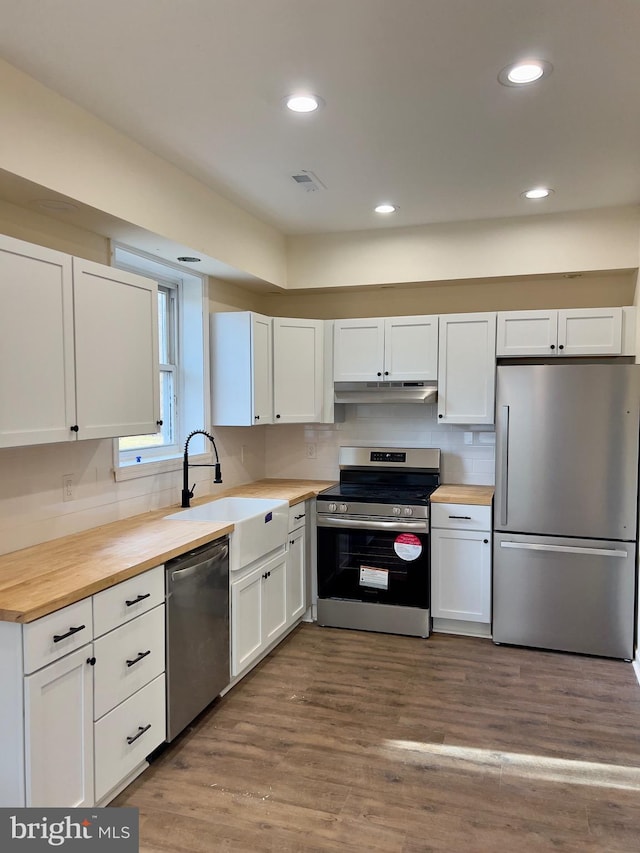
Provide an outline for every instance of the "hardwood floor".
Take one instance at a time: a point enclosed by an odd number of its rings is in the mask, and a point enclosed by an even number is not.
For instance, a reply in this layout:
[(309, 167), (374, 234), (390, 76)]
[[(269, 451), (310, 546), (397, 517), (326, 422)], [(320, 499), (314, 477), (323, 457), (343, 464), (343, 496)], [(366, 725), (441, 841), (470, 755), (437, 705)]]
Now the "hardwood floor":
[(206, 713), (112, 804), (140, 808), (141, 851), (247, 852), (372, 853), (505, 853), (551, 851), (586, 853), (640, 850), (640, 688), (629, 663), (497, 646), (486, 640), (436, 635), (426, 640), (302, 625), (243, 681)]

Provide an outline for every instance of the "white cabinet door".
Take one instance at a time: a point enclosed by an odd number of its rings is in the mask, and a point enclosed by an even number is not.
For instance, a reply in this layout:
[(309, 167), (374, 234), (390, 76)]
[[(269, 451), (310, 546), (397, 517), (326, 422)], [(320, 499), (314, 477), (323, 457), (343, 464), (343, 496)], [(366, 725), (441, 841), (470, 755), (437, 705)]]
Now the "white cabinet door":
[(497, 356), (512, 357), (545, 356), (552, 355), (557, 352), (557, 311), (528, 311), (498, 312), (497, 319), (497, 333), (496, 352)]
[(438, 347), (438, 316), (409, 316), (388, 318), (384, 322), (385, 326), (384, 347), (384, 379), (390, 381), (437, 381)]
[(273, 386), (275, 423), (309, 423), (322, 421), (323, 389), (323, 342), (324, 332), (323, 321), (303, 319), (275, 318), (273, 322)]
[(287, 563), (286, 570), (287, 574), (286, 589), (286, 620), (288, 625), (292, 624), (303, 615), (306, 609), (305, 580), (305, 527), (300, 527), (289, 535), (287, 551)]
[(71, 257), (61, 253), (2, 236), (0, 240), (0, 299), (3, 305), (0, 315), (0, 447), (59, 442), (75, 439), (75, 433), (69, 429), (76, 424), (73, 328), (73, 309)]
[(558, 310), (558, 353), (567, 356), (592, 355), (620, 355), (622, 351), (622, 308), (590, 308), (588, 309)]
[(431, 615), (436, 618), (487, 623), (491, 621), (491, 539), (489, 531), (476, 531), (445, 529), (433, 529), (431, 536)]
[(262, 613), (263, 641), (264, 646), (268, 645), (287, 627), (286, 584), (286, 569), (287, 557), (285, 552), (281, 557), (269, 562), (266, 567), (266, 576), (263, 580), (263, 609)]
[(26, 801), (27, 806), (75, 807), (90, 806), (94, 804), (93, 757), (93, 670), (87, 659), (92, 657), (92, 645), (89, 644), (24, 679), (25, 701)]
[(252, 422), (256, 424), (268, 424), (273, 422), (272, 334), (272, 319), (262, 315), (252, 314), (251, 319), (252, 387)]
[(231, 623), (232, 675), (236, 676), (255, 659), (259, 656), (262, 648), (263, 629), (262, 624), (264, 570), (259, 568), (240, 579), (231, 583)]
[(159, 384), (157, 290), (156, 282), (131, 273), (110, 268), (100, 264), (74, 258), (73, 265), (77, 413), (78, 439), (86, 439), (156, 433), (159, 416)]
[(384, 319), (358, 319), (336, 320), (334, 324), (334, 382), (383, 381), (384, 349)]
[(443, 423), (481, 424), (494, 422), (495, 379), (496, 363), (495, 353), (496, 323), (496, 313), (479, 313), (473, 314), (444, 315), (440, 317), (439, 330), (438, 407), (438, 419)]

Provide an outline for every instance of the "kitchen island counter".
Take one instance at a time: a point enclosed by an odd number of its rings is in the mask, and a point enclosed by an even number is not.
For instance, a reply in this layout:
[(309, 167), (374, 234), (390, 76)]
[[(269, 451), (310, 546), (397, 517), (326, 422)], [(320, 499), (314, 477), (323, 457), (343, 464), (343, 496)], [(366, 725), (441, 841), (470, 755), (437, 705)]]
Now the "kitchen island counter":
[[(0, 556), (0, 622), (30, 622), (45, 615), (124, 581), (187, 551), (233, 532), (233, 524), (199, 521), (166, 520), (166, 516), (180, 509), (174, 505), (36, 545)], [(192, 501), (193, 506), (228, 496), (270, 498), (289, 501), (290, 505), (312, 498), (321, 490), (331, 485), (330, 481), (280, 479), (264, 479), (232, 488)]]

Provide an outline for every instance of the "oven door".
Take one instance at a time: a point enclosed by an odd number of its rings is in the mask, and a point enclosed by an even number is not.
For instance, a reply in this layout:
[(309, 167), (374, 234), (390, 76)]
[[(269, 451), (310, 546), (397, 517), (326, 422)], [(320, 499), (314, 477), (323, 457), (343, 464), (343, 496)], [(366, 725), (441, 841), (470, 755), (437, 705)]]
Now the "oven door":
[(317, 555), (318, 597), (322, 599), (336, 599), (407, 606), (425, 609), (429, 608), (429, 535), (428, 520), (410, 521), (383, 519), (355, 519), (319, 515), (317, 521)]

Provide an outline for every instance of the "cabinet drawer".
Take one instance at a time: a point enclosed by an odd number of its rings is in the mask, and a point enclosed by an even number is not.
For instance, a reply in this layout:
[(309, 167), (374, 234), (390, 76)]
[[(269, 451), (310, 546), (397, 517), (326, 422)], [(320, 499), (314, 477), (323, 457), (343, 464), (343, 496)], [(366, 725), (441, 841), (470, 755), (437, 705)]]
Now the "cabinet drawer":
[(95, 725), (95, 797), (98, 802), (142, 763), (145, 759), (165, 738), (165, 676), (162, 674), (98, 721)]
[(89, 597), (25, 625), (23, 629), (24, 671), (27, 675), (79, 648), (92, 640), (93, 636), (92, 607)]
[(127, 622), (141, 614), (150, 610), (164, 601), (164, 566), (159, 566), (101, 592), (93, 596), (93, 608), (95, 635), (97, 637)]
[(163, 672), (165, 668), (165, 607), (161, 605), (97, 639), (94, 645), (94, 654), (96, 661), (94, 672), (94, 713), (97, 720)]
[(491, 507), (464, 504), (434, 503), (431, 507), (431, 528), (446, 528), (480, 530), (491, 530)]
[(289, 524), (288, 529), (290, 532), (305, 525), (306, 519), (306, 502), (302, 501), (289, 508)]

